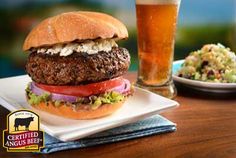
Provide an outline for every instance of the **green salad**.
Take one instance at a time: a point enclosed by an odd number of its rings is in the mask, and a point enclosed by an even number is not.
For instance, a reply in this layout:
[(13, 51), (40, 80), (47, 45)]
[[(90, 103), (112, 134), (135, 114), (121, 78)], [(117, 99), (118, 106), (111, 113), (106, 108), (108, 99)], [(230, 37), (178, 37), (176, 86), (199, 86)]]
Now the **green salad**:
[(236, 83), (236, 57), (235, 53), (221, 44), (208, 44), (206, 45), (205, 45), (199, 50), (191, 52), (186, 58), (180, 70), (179, 70), (177, 75), (184, 78), (209, 82), (224, 83)]

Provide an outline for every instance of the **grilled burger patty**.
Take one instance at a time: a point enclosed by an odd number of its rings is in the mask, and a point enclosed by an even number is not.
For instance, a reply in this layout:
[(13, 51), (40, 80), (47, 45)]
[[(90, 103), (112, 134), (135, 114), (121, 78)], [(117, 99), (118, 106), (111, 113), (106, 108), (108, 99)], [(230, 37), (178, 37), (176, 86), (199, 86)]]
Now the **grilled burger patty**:
[(89, 55), (86, 53), (80, 52), (76, 53), (76, 52), (68, 56), (51, 55), (33, 52), (29, 55), (28, 60), (26, 66), (26, 70), (28, 74), (29, 74), (33, 81), (43, 84), (56, 85), (75, 85), (84, 84), (101, 81), (117, 77), (122, 75), (128, 70), (130, 62), (130, 56), (128, 50), (124, 48), (118, 47), (113, 47), (110, 52), (105, 52), (101, 51), (96, 54)]

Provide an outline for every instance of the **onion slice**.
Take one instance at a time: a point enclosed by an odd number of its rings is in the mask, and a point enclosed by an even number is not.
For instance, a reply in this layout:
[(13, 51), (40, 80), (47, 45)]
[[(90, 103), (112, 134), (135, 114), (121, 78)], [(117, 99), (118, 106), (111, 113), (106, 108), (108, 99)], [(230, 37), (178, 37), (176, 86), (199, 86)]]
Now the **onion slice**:
[(75, 102), (76, 102), (76, 101), (78, 97), (76, 96), (66, 95), (54, 93), (51, 93), (40, 88), (36, 86), (34, 82), (33, 82), (30, 84), (30, 88), (33, 93), (37, 95), (42, 95), (44, 93), (50, 93), (51, 99), (57, 101), (55, 100), (63, 101), (72, 102), (70, 103)]
[(124, 78), (124, 83), (121, 85), (113, 88), (107, 91), (111, 92), (109, 91), (115, 91), (119, 93), (124, 94), (129, 91), (130, 91), (131, 85), (129, 80), (125, 79)]

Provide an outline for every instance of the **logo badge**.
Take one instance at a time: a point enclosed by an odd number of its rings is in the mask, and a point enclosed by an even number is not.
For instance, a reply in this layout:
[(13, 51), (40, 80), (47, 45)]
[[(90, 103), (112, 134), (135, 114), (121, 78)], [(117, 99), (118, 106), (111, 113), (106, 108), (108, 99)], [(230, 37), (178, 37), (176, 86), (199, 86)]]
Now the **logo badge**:
[(44, 132), (39, 130), (41, 129), (39, 128), (40, 122), (39, 116), (35, 113), (29, 110), (19, 110), (9, 114), (7, 117), (7, 130), (3, 130), (3, 147), (7, 148), (8, 153), (9, 152), (39, 152), (41, 147), (42, 149), (44, 146)]

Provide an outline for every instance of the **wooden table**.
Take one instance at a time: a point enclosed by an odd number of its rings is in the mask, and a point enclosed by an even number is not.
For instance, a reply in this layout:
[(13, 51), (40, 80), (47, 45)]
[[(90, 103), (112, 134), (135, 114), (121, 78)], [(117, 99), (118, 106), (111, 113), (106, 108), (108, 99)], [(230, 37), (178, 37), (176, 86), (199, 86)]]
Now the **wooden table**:
[[(179, 107), (162, 113), (163, 116), (178, 124), (177, 125), (177, 131), (172, 133), (150, 136), (142, 138), (115, 143), (80, 149), (71, 150), (59, 152), (43, 156), (48, 157), (54, 157), (58, 158), (63, 157), (67, 157), (71, 158), (74, 157), (85, 158), (89, 157), (100, 158), (114, 158), (118, 157), (129, 158), (137, 157), (142, 158), (155, 157), (185, 157), (190, 158), (194, 157), (198, 158), (203, 157), (221, 157), (236, 157), (236, 95), (234, 95), (229, 98), (223, 98), (220, 96), (217, 97), (208, 95), (200, 96), (200, 93), (195, 93), (191, 90), (185, 89), (181, 89), (175, 100), (181, 103)], [(1, 158), (9, 156), (10, 157), (43, 157), (39, 154), (23, 153), (6, 153), (5, 149), (1, 148), (0, 153)], [(0, 126), (1, 130), (6, 129), (6, 115), (10, 112), (1, 107), (0, 108), (0, 116), (1, 124)], [(130, 73), (126, 75), (130, 80), (134, 81), (136, 77), (136, 73)]]

